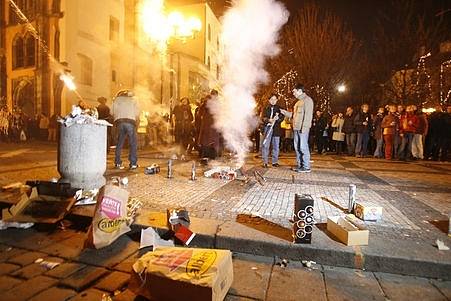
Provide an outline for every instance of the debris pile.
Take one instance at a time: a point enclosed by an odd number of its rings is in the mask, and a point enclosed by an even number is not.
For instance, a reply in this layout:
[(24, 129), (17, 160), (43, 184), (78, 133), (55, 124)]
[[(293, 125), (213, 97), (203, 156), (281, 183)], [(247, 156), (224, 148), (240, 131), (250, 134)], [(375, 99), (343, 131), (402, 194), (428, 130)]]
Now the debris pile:
[(86, 108), (84, 109), (78, 105), (77, 106), (73, 105), (71, 113), (64, 117), (59, 117), (57, 121), (67, 127), (69, 127), (75, 124), (95, 124), (109, 126), (113, 125), (104, 120), (98, 120), (98, 113), (96, 108)]

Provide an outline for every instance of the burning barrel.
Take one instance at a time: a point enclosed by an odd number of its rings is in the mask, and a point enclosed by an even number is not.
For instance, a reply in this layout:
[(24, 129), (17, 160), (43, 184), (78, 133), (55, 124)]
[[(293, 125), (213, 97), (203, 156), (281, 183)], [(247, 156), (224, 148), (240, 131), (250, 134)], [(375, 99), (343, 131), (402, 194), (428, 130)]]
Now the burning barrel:
[(99, 188), (105, 184), (106, 180), (104, 176), (106, 169), (107, 143), (107, 126), (99, 124), (74, 124), (67, 127), (63, 125), (60, 128), (60, 136), (58, 152), (58, 170), (61, 176), (60, 182), (69, 182), (72, 187), (87, 189)]

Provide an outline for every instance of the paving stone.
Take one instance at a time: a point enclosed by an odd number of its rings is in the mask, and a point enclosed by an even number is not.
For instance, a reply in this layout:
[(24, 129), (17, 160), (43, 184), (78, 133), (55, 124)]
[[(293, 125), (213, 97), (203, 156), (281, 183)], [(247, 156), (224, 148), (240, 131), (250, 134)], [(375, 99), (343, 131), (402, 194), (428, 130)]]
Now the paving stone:
[(136, 252), (112, 268), (115, 270), (127, 273), (131, 273), (133, 264), (137, 261), (137, 259), (141, 257), (138, 252)]
[[(5, 275), (4, 276), (0, 276), (0, 293), (6, 292), (7, 291), (15, 286), (16, 286), (23, 282), (23, 280), (22, 280)], [(1, 296), (0, 298), (1, 300)]]
[(69, 300), (69, 299), (77, 294), (75, 291), (68, 289), (56, 287), (52, 287), (42, 292), (30, 299), (28, 300), (31, 301), (64, 301)]
[(256, 298), (257, 299), (264, 300), (266, 293), (271, 272), (271, 265), (262, 263), (252, 262), (244, 260), (238, 259), (234, 259), (233, 262), (234, 276), (234, 280), (230, 289), (229, 293), (240, 296)]
[[(11, 274), (12, 276), (21, 278), (30, 279), (39, 275), (43, 274), (48, 271), (48, 268), (38, 263), (33, 263), (31, 264), (26, 266), (16, 271)], [(62, 263), (64, 259), (53, 257), (47, 257), (43, 259), (50, 262), (55, 262)]]
[(61, 281), (62, 285), (72, 288), (78, 291), (81, 291), (89, 286), (108, 272), (106, 269), (98, 267), (88, 266), (83, 269), (78, 271), (71, 275), (67, 278)]
[(7, 263), (0, 263), (0, 276), (8, 274), (20, 268), (20, 266), (15, 264)]
[(95, 287), (101, 290), (109, 292), (114, 292), (114, 291), (122, 289), (129, 282), (130, 276), (129, 274), (121, 272), (115, 271), (105, 277), (96, 284)]
[(4, 262), (13, 257), (18, 256), (25, 253), (26, 251), (26, 250), (15, 248), (3, 245), (2, 244), (2, 248), (0, 250), (0, 262)]
[(375, 273), (375, 274), (379, 281), (383, 290), (390, 301), (404, 300), (447, 300), (445, 296), (425, 278), (413, 277), (384, 273)]
[(126, 290), (115, 296), (114, 296), (113, 300), (116, 301), (125, 301), (136, 300), (134, 299), (138, 296), (130, 290), (128, 289), (126, 289)]
[(71, 237), (67, 239), (56, 242), (40, 250), (51, 255), (69, 259), (77, 258), (84, 248), (84, 244), (86, 239), (86, 233), (76, 233)]
[(71, 301), (85, 301), (102, 300), (102, 296), (107, 293), (96, 289), (90, 288), (92, 289), (89, 289), (80, 293), (70, 300)]
[(78, 263), (61, 263), (63, 264), (59, 265), (53, 269), (45, 273), (46, 276), (48, 276), (56, 278), (65, 278), (78, 271), (86, 267), (86, 265)]
[(76, 260), (80, 262), (92, 265), (102, 266), (111, 268), (127, 258), (138, 250), (139, 246), (139, 243), (134, 241), (129, 237), (127, 235), (123, 235), (110, 245), (101, 249), (87, 249), (82, 252), (77, 256)]
[(0, 242), (3, 242), (8, 245), (14, 246), (19, 248), (23, 248), (31, 250), (39, 250), (47, 246), (64, 239), (70, 238), (76, 232), (68, 230), (66, 231), (61, 231), (57, 230), (49, 233), (44, 231), (40, 232), (33, 228), (27, 229), (12, 229), (3, 230), (0, 238)]
[(443, 295), (444, 295), (448, 298), (447, 299), (451, 300), (451, 281), (444, 281), (436, 280), (432, 280), (431, 283), (441, 291)]
[(318, 270), (309, 270), (296, 265), (292, 267), (294, 264), (290, 263), (289, 267), (285, 268), (275, 265), (272, 272), (267, 296), (267, 300), (295, 301), (296, 300), (327, 300), (324, 282), (322, 273)]
[(339, 300), (385, 300), (385, 297), (379, 285), (377, 280), (371, 272), (362, 272), (364, 271), (335, 267), (324, 267), (324, 273), (328, 299), (332, 301)]
[(18, 285), (11, 289), (1, 296), (2, 300), (15, 301), (21, 301), (26, 300), (35, 295), (56, 284), (57, 280), (49, 277), (41, 276), (37, 276)]
[(37, 259), (39, 258), (43, 258), (47, 257), (47, 254), (39, 252), (27, 252), (22, 254), (8, 259), (8, 262), (24, 266), (28, 265), (32, 263)]

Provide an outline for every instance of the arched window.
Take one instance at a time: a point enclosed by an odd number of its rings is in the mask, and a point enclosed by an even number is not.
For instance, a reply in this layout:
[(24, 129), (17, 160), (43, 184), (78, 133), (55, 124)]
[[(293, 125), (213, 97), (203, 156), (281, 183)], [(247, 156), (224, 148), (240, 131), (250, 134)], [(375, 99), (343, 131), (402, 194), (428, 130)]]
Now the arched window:
[(24, 67), (24, 43), (23, 39), (19, 36), (15, 36), (17, 37), (13, 40), (13, 46), (12, 50), (13, 56), (13, 69)]
[(34, 37), (30, 35), (28, 35), (25, 40), (25, 67), (35, 66), (36, 50), (36, 42)]

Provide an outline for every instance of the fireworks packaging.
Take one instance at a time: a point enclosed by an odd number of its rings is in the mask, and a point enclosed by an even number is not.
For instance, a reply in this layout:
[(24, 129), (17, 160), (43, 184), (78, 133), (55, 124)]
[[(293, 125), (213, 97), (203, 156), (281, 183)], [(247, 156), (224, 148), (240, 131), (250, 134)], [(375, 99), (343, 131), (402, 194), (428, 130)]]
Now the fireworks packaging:
[(100, 189), (94, 215), (91, 226), (88, 232), (88, 238), (85, 245), (88, 247), (99, 249), (109, 245), (122, 235), (130, 231), (129, 223), (131, 224), (128, 214), (128, 206), (129, 192), (126, 190), (114, 185), (105, 185)]
[(376, 206), (366, 206), (360, 203), (356, 203), (355, 206), (354, 212), (357, 217), (365, 221), (378, 221), (382, 219), (382, 211), (383, 211), (382, 207)]
[(186, 248), (168, 247), (157, 247), (154, 252), (150, 252), (141, 257), (133, 266), (133, 271), (129, 288), (135, 293), (151, 300), (172, 301), (178, 300), (215, 301), (220, 301), (224, 299), (233, 281), (233, 269), (231, 252), (226, 250)]

